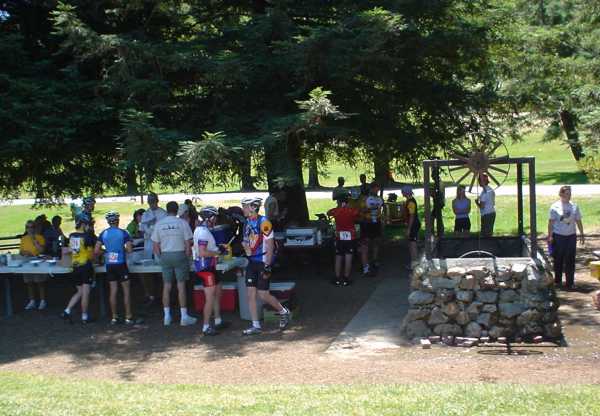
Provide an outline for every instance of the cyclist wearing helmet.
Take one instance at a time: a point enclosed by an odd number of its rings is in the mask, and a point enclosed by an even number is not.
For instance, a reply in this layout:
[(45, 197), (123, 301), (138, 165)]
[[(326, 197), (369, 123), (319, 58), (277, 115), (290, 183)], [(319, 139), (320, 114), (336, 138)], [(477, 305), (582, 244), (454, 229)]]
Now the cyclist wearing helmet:
[[(371, 182), (369, 189), (369, 194), (365, 200), (363, 208), (364, 218), (361, 227), (361, 256), (363, 268), (363, 277), (370, 275), (374, 275), (379, 267), (378, 259), (380, 242), (382, 235), (382, 225), (381, 218), (383, 203), (382, 198), (378, 195), (380, 188), (376, 182)], [(371, 248), (372, 254), (372, 262), (369, 262), (369, 252)]]
[(246, 271), (246, 282), (249, 308), (252, 319), (252, 325), (247, 329), (243, 331), (243, 335), (261, 334), (262, 330), (258, 315), (256, 300), (257, 292), (260, 299), (274, 308), (280, 316), (279, 329), (283, 330), (288, 326), (290, 318), (290, 311), (281, 305), (277, 299), (269, 293), (269, 280), (272, 272), (271, 268), (274, 258), (274, 234), (272, 224), (264, 217), (258, 214), (262, 201), (259, 197), (244, 198), (241, 202), (244, 214), (247, 219), (244, 227), (242, 244), (249, 261)]
[(103, 245), (105, 249), (104, 256), (104, 261), (106, 268), (106, 276), (110, 289), (110, 294), (109, 298), (112, 315), (111, 325), (115, 325), (121, 322), (118, 316), (117, 304), (118, 284), (120, 283), (123, 290), (123, 298), (126, 316), (124, 322), (129, 325), (135, 323), (132, 313), (131, 307), (129, 274), (126, 261), (126, 253), (132, 253), (132, 241), (128, 232), (123, 229), (119, 228), (119, 213), (110, 210), (105, 217), (109, 227), (100, 233), (95, 248), (95, 255), (99, 257)]
[(418, 254), (417, 241), (420, 228), (420, 222), (418, 216), (417, 202), (414, 197), (412, 187), (409, 185), (405, 185), (402, 189), (402, 194), (406, 200), (404, 207), (405, 212), (403, 216), (406, 220), (407, 227), (406, 232), (406, 236), (409, 247), (410, 260), (411, 262), (407, 269), (412, 269), (412, 265), (417, 259)]
[(76, 231), (69, 235), (69, 250), (72, 256), (73, 271), (71, 276), (76, 287), (77, 292), (73, 295), (64, 311), (61, 315), (63, 319), (72, 323), (71, 309), (81, 300), (82, 319), (80, 320), (85, 324), (91, 322), (88, 313), (89, 298), (90, 288), (94, 278), (94, 270), (92, 264), (95, 241), (92, 235), (89, 231), (92, 220), (88, 213), (82, 212), (76, 216), (75, 223)]
[[(199, 214), (202, 221), (194, 231), (193, 240), (193, 252), (196, 274), (203, 282), (205, 297), (205, 302), (203, 312), (203, 335), (208, 336), (217, 335), (217, 329), (222, 329), (227, 326), (223, 321), (220, 314), (220, 301), (222, 294), (222, 287), (220, 283), (216, 271), (217, 257), (227, 251), (223, 245), (218, 246), (212, 233), (211, 230), (216, 224), (218, 213), (218, 209), (212, 206), (206, 206), (201, 209)], [(214, 326), (210, 326), (210, 318), (214, 311)]]

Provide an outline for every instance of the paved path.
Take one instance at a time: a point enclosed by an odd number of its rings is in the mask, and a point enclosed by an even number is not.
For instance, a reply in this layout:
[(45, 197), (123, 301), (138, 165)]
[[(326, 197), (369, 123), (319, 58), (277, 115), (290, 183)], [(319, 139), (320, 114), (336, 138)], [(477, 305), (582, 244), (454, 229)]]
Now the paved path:
[[(181, 201), (190, 198), (194, 198), (205, 204), (212, 203), (218, 203), (224, 201), (239, 201), (245, 196), (252, 194), (264, 198), (269, 195), (265, 192), (248, 192), (244, 193), (240, 192), (225, 192), (223, 193), (183, 194), (164, 194), (160, 195), (161, 202), (165, 202), (170, 200)], [(571, 185), (573, 193), (574, 199), (584, 196), (600, 195), (600, 184), (584, 184), (582, 185)], [(561, 185), (536, 185), (536, 192), (538, 196), (554, 196), (558, 197), (558, 192)], [(128, 202), (139, 201), (139, 197), (131, 196), (120, 196), (118, 197), (107, 197), (97, 198), (97, 203), (124, 202)], [(308, 199), (330, 199), (332, 191), (328, 190), (325, 191), (308, 191), (306, 194)], [(0, 206), (5, 205), (33, 205), (36, 201), (32, 199), (0, 200)], [(516, 195), (516, 185), (507, 185), (499, 187), (496, 191), (496, 195)], [(446, 187), (446, 196), (450, 197), (456, 194), (456, 187)], [(423, 196), (423, 188), (415, 188), (415, 195)], [(386, 195), (392, 192), (400, 194), (400, 188), (384, 191)], [(80, 202), (80, 199), (65, 198), (64, 202), (68, 204), (73, 201)], [(523, 190), (526, 196), (529, 192), (528, 186), (524, 185)], [(476, 193), (476, 187), (472, 190)]]
[(326, 352), (347, 358), (351, 358), (358, 355), (371, 354), (383, 349), (397, 348), (408, 344), (400, 335), (400, 327), (404, 316), (408, 310), (409, 280), (405, 271), (400, 276), (388, 277), (382, 280), (368, 300), (330, 346)]

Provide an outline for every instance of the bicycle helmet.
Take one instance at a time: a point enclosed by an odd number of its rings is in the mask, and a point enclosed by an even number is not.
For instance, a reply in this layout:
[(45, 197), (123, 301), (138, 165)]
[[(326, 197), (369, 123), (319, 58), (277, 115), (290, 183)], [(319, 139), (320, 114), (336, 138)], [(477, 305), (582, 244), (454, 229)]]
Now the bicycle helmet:
[(204, 220), (206, 220), (218, 215), (218, 210), (216, 207), (212, 206), (206, 206), (201, 208), (199, 213), (200, 217)]
[(106, 213), (105, 218), (108, 224), (111, 225), (116, 225), (119, 221), (120, 216), (118, 212), (114, 211), (110, 211)]
[(248, 205), (253, 206), (258, 210), (262, 204), (262, 198), (258, 197), (246, 197), (241, 200), (241, 205)]
[(89, 207), (97, 202), (93, 196), (87, 196), (82, 199), (82, 203), (83, 207)]

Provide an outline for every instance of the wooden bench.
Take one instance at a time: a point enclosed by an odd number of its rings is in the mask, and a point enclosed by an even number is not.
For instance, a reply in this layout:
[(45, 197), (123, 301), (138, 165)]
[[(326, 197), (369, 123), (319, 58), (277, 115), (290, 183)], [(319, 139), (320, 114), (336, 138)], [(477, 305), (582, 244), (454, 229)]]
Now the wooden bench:
[(14, 236), (0, 237), (0, 251), (4, 251), (17, 250), (20, 248), (20, 243), (21, 235), (18, 235)]

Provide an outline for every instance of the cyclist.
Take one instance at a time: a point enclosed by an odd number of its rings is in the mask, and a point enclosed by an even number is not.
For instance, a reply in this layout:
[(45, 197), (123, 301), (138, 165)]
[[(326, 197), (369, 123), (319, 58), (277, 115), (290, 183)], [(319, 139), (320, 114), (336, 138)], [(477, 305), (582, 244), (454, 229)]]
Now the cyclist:
[(76, 216), (75, 223), (76, 231), (69, 235), (69, 250), (72, 255), (72, 263), (73, 267), (72, 276), (77, 292), (73, 295), (64, 311), (60, 314), (63, 319), (72, 323), (72, 317), (71, 312), (73, 307), (81, 300), (81, 311), (82, 309), (81, 322), (85, 324), (92, 322), (88, 314), (89, 296), (91, 285), (94, 279), (94, 271), (92, 263), (95, 243), (95, 239), (89, 231), (92, 221), (88, 213), (82, 212)]
[[(382, 234), (382, 224), (381, 220), (382, 209), (384, 202), (382, 198), (378, 195), (380, 188), (376, 182), (372, 182), (369, 187), (369, 194), (364, 201), (363, 211), (364, 217), (361, 229), (361, 238), (362, 242), (361, 249), (361, 257), (363, 268), (363, 276), (374, 275), (377, 271), (379, 267), (378, 257), (379, 255), (379, 247)], [(370, 247), (372, 250), (372, 262), (369, 262), (369, 253)]]
[[(220, 302), (222, 294), (222, 286), (218, 278), (216, 271), (217, 257), (227, 251), (224, 245), (218, 246), (212, 233), (211, 229), (216, 225), (218, 213), (218, 209), (212, 206), (206, 206), (201, 208), (199, 214), (202, 221), (195, 230), (193, 236), (193, 251), (196, 274), (203, 282), (205, 297), (205, 302), (203, 312), (203, 327), (202, 331), (204, 336), (213, 336), (218, 334), (217, 330), (225, 328), (227, 325), (222, 319), (220, 313)], [(214, 326), (210, 326), (210, 317), (214, 312)]]
[[(331, 209), (326, 213), (335, 219), (336, 229), (335, 252), (335, 278), (332, 283), (338, 286), (349, 286), (351, 282), (349, 277), (351, 273), (353, 256), (356, 250), (356, 237), (355, 222), (360, 218), (360, 212), (358, 209), (349, 207), (348, 204), (349, 197), (347, 193), (338, 196), (337, 203), (342, 205)], [(342, 264), (344, 261), (343, 278), (342, 277)]]
[(258, 214), (262, 202), (261, 198), (255, 197), (243, 198), (241, 203), (246, 220), (244, 227), (242, 244), (249, 261), (246, 271), (246, 281), (248, 301), (252, 324), (249, 328), (243, 331), (243, 335), (253, 335), (262, 333), (261, 325), (258, 316), (256, 299), (257, 295), (261, 300), (274, 308), (280, 316), (279, 327), (281, 331), (288, 326), (290, 319), (290, 312), (273, 296), (269, 292), (269, 282), (272, 272), (271, 266), (274, 260), (274, 234), (272, 225), (268, 219)]
[(124, 323), (130, 325), (135, 323), (132, 312), (131, 306), (130, 285), (129, 274), (126, 259), (126, 253), (132, 253), (132, 241), (130, 235), (126, 230), (119, 228), (119, 213), (114, 211), (109, 211), (105, 216), (107, 222), (109, 227), (100, 233), (95, 249), (95, 255), (98, 257), (101, 253), (102, 246), (105, 246), (104, 261), (106, 268), (106, 276), (110, 289), (110, 294), (109, 298), (112, 315), (111, 324), (114, 325), (122, 322), (118, 316), (117, 305), (118, 284), (120, 283), (123, 291), (123, 298), (125, 310), (125, 318)]

